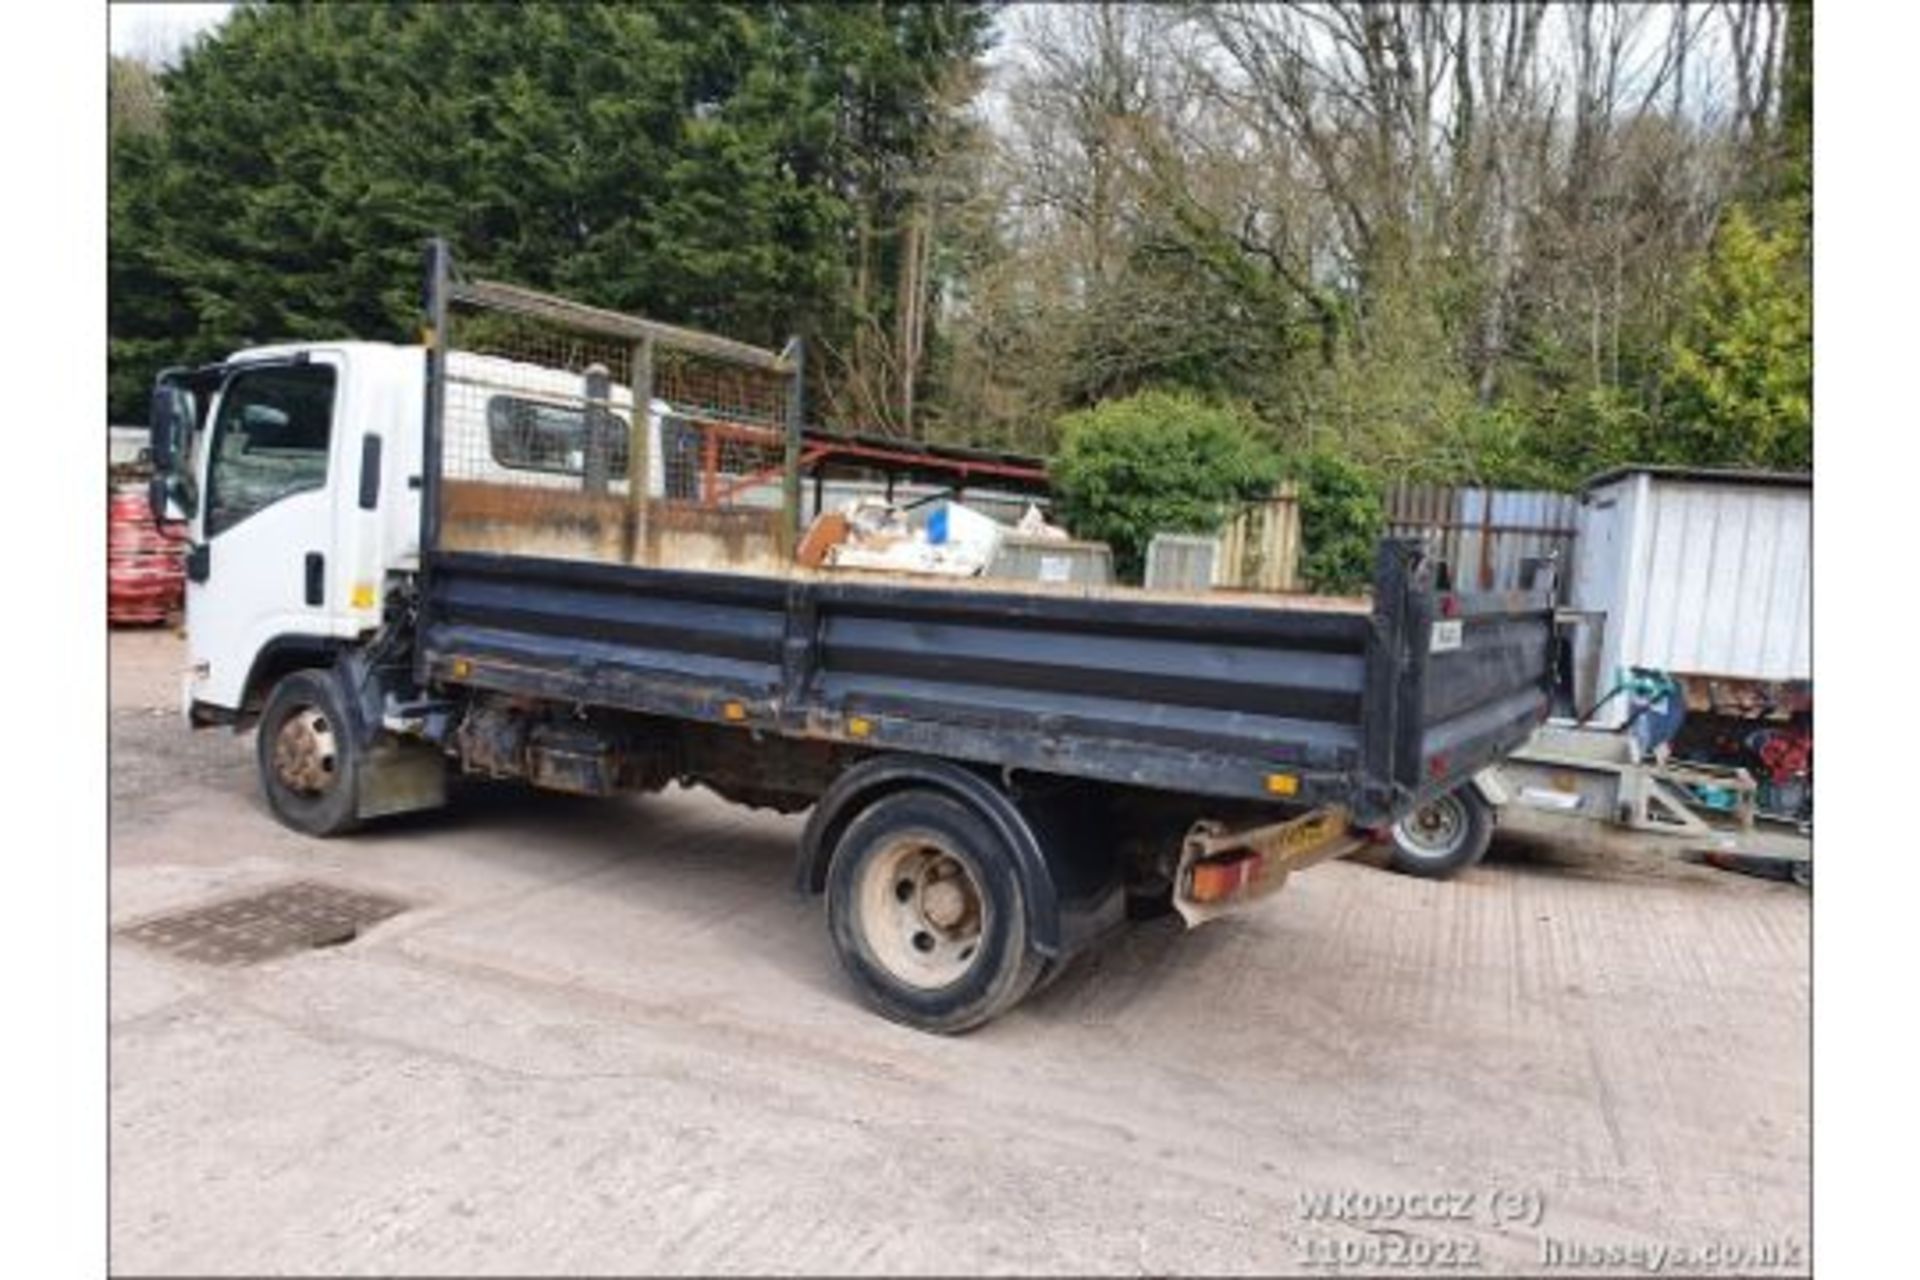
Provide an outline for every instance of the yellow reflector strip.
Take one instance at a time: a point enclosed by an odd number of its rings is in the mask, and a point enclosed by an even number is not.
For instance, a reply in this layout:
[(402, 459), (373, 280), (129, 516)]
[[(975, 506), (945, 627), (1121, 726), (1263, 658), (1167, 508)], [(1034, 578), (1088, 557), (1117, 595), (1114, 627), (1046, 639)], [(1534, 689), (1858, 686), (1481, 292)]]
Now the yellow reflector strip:
[(723, 705), (722, 714), (724, 719), (731, 722), (745, 721), (747, 713), (745, 707), (740, 701), (729, 701)]
[(1289, 796), (1297, 794), (1299, 787), (1299, 779), (1294, 775), (1283, 773), (1272, 773), (1266, 777), (1266, 790), (1271, 794)]
[(848, 719), (847, 728), (850, 735), (856, 737), (866, 737), (872, 732), (872, 722), (863, 717), (855, 716)]
[(463, 679), (470, 675), (473, 666), (467, 659), (454, 659), (451, 665), (452, 674), (456, 678)]
[(351, 595), (351, 606), (356, 609), (368, 609), (373, 607), (375, 603), (375, 589), (371, 583), (358, 583), (353, 587)]

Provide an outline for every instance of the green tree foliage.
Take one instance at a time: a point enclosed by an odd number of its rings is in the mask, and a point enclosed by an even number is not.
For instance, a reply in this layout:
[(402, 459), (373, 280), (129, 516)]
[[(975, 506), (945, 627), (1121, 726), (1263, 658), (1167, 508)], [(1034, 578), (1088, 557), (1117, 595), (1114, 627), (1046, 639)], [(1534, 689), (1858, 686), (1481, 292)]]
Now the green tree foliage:
[(1811, 290), (1794, 230), (1765, 232), (1737, 205), (1723, 220), (1707, 258), (1694, 272), (1683, 322), (1671, 343), (1671, 369), (1665, 381), (1665, 426), (1650, 435), (1647, 452), (1656, 461), (1803, 469), (1811, 466), (1812, 438)]
[(1154, 389), (1066, 415), (1059, 424), (1061, 447), (1050, 468), (1060, 515), (1078, 536), (1110, 543), (1118, 572), (1125, 580), (1139, 581), (1147, 545), (1154, 533), (1216, 533), (1237, 504), (1267, 495), (1281, 473), (1280, 459), (1245, 410), (1208, 401), (1190, 393)]
[(155, 373), (166, 366), (203, 360), (218, 354), (197, 332), (199, 327), (189, 283), (173, 264), (161, 239), (153, 233), (157, 195), (169, 183), (163, 138), (153, 133), (135, 133), (114, 139), (109, 184), (108, 322), (109, 326), (109, 412), (113, 420), (128, 423), (145, 422), (148, 395)]
[(1288, 470), (1300, 483), (1301, 544), (1300, 577), (1310, 591), (1339, 594), (1362, 592), (1372, 582), (1376, 547), (1385, 529), (1385, 512), (1379, 488), (1362, 467), (1343, 456), (1319, 450), (1295, 461)]
[[(1049, 451), (1067, 413), (1158, 387), (1244, 407), (1276, 449), (1354, 459), (1375, 479), (1552, 488), (1627, 461), (1805, 466), (1811, 454), (1812, 19), (1806, 0), (1686, 6), (1478, 4), (1399, 5), (1015, 6), (924, 0), (919, 3), (244, 5), (168, 73), (111, 63), (109, 389), (116, 416), (138, 416), (153, 371), (263, 340), (349, 336), (402, 339), (414, 332), (420, 241), (449, 234), (465, 269), (774, 345), (796, 331), (809, 340), (812, 411), (840, 424)], [(1007, 59), (1006, 111), (968, 117), (995, 14), (1028, 56)]]
[(1273, 446), (1273, 431), (1244, 406), (1212, 400), (1188, 390), (1153, 388), (1062, 416), (1057, 428), (1062, 443), (1051, 469), (1060, 515), (1077, 535), (1111, 543), (1120, 576), (1136, 582), (1143, 568), (1147, 545), (1156, 532), (1217, 534), (1241, 504), (1267, 497), (1282, 477), (1297, 481), (1300, 493), (1302, 579), (1310, 590), (1341, 593), (1362, 590), (1371, 582), (1376, 545), (1386, 524), (1379, 483), (1363, 466), (1328, 448), (1287, 454)]
[(794, 331), (829, 348), (845, 348), (859, 302), (850, 292), (856, 224), (890, 232), (945, 70), (982, 50), (989, 20), (979, 4), (830, 5), (647, 5), (541, 4), (244, 6), (164, 76), (164, 131), (112, 139), (110, 370), (113, 413), (137, 413), (139, 392), (160, 363), (206, 358), (254, 341), (343, 336), (402, 339), (415, 329), (421, 242), (434, 233), (452, 237), (465, 269), (774, 345)]

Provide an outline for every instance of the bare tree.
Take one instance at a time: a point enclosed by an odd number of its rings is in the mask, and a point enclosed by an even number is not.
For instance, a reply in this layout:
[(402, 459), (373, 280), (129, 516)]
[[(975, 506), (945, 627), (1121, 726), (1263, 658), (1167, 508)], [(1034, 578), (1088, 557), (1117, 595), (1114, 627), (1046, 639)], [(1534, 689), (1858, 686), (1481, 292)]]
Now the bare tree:
[[(1045, 7), (1026, 18), (1000, 129), (1002, 278), (976, 292), (965, 329), (1023, 333), (992, 372), (1031, 413), (1161, 376), (1213, 379), (1259, 397), (1285, 386), (1292, 412), (1317, 420), (1340, 398), (1395, 388), (1375, 417), (1422, 413), (1442, 395), (1489, 407), (1515, 382), (1555, 381), (1628, 392), (1646, 379), (1680, 284), (1778, 125), (1785, 0), (1722, 0), (1706, 7), (1578, 0), (1563, 4), (1325, 0), (1319, 3)], [(1384, 423), (1380, 447), (1411, 458), (1420, 447), (1398, 424)]]

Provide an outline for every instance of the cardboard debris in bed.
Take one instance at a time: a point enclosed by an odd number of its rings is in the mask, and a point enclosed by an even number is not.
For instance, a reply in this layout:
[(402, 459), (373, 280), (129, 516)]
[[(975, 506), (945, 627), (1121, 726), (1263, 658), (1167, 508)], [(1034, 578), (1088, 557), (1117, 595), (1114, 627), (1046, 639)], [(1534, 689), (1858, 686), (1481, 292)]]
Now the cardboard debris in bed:
[[(925, 574), (954, 577), (979, 577), (994, 560), (1004, 540), (1015, 532), (983, 513), (956, 501), (944, 501), (931, 509), (924, 522), (916, 523), (902, 509), (878, 498), (860, 498), (816, 518), (799, 545), (795, 558), (802, 566)], [(1021, 537), (1066, 538), (1065, 532), (1047, 524), (1036, 508), (1029, 506), (1017, 529)]]
[(1023, 538), (1052, 540), (1065, 542), (1072, 540), (1068, 530), (1048, 522), (1035, 504), (1029, 503), (1015, 527), (1014, 532)]

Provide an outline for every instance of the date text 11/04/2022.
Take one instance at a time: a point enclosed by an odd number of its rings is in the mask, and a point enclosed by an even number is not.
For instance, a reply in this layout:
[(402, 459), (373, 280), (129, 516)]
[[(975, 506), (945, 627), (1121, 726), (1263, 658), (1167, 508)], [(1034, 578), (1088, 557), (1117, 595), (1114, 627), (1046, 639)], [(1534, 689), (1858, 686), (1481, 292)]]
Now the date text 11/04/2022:
[(1401, 1232), (1332, 1238), (1301, 1236), (1294, 1238), (1295, 1263), (1304, 1268), (1364, 1268), (1372, 1270), (1413, 1269), (1424, 1271), (1479, 1271), (1483, 1262), (1478, 1241), (1463, 1237), (1430, 1237)]

